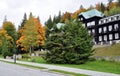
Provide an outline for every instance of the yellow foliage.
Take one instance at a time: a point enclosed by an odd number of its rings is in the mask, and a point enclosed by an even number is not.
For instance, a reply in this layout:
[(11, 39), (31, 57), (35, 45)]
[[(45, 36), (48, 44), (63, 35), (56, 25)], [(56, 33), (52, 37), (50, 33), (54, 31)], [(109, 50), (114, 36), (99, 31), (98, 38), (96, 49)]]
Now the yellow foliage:
[[(28, 43), (30, 43), (30, 41), (32, 41), (31, 43), (33, 44), (37, 46), (35, 47), (39, 46), (43, 46), (45, 42), (44, 42), (46, 38), (45, 37), (45, 29), (42, 25), (37, 18), (34, 18), (30, 20), (28, 21), (30, 22), (25, 24), (25, 26), (21, 29), (18, 31), (20, 32), (22, 36), (16, 41), (17, 47), (21, 47), (21, 51), (22, 50), (28, 51), (27, 50), (29, 47), (29, 45), (27, 46), (23, 44), (26, 44), (27, 42), (24, 41), (29, 41)], [(26, 35), (26, 33), (30, 34), (32, 35)], [(32, 21), (33, 20), (33, 23), (31, 22), (30, 21)], [(29, 23), (30, 23), (30, 27), (29, 24)], [(30, 32), (32, 33), (27, 33)], [(35, 25), (35, 29), (34, 27)], [(32, 31), (34, 32), (31, 32)], [(32, 39), (33, 38), (35, 39)]]
[(0, 47), (2, 44), (2, 39), (4, 36), (7, 40), (7, 45), (10, 47), (12, 47), (11, 41), (12, 43), (13, 41), (12, 37), (8, 35), (6, 30), (2, 29), (0, 29)]

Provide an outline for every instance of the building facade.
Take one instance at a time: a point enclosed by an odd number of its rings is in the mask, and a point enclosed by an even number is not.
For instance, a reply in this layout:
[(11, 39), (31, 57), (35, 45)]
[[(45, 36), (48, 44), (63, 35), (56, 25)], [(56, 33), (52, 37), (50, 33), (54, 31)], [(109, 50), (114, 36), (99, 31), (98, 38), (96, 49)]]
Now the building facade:
[(93, 36), (93, 40), (94, 44), (100, 44), (98, 45), (108, 44), (119, 43), (120, 39), (120, 14), (112, 15), (114, 16), (105, 17), (105, 15), (95, 9), (85, 12), (80, 13), (78, 17), (79, 17), (80, 21), (82, 22), (84, 27), (88, 29), (88, 33)]

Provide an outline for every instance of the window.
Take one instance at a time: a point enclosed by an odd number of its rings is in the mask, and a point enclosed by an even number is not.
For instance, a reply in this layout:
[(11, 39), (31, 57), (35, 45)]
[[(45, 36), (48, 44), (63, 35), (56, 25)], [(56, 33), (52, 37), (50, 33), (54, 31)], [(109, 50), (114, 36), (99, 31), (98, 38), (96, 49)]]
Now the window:
[(99, 28), (99, 33), (101, 33), (102, 32), (102, 28)]
[(83, 18), (80, 19), (83, 20)]
[(102, 36), (99, 36), (99, 41), (102, 41)]
[(112, 34), (109, 34), (109, 39), (112, 40), (113, 38)]
[(107, 41), (107, 35), (104, 35), (104, 40)]
[(101, 24), (101, 20), (100, 19), (99, 24)]
[(109, 31), (112, 31), (112, 25), (109, 26)]
[(93, 21), (92, 20), (91, 25), (95, 25), (95, 21)]
[(90, 23), (88, 21), (87, 26), (90, 26)]
[(104, 23), (106, 23), (106, 20), (104, 20)]
[(87, 26), (95, 25), (95, 21), (91, 21), (93, 22), (89, 22), (88, 21)]
[(105, 33), (107, 31), (107, 27), (105, 27), (103, 29)]
[(115, 24), (114, 27), (115, 30), (119, 29), (118, 28), (118, 24)]
[(108, 21), (111, 21), (111, 18), (109, 18)]
[(92, 33), (95, 33), (95, 31), (96, 30), (92, 29)]
[(119, 38), (119, 34), (117, 33), (115, 33), (115, 39), (118, 39)]

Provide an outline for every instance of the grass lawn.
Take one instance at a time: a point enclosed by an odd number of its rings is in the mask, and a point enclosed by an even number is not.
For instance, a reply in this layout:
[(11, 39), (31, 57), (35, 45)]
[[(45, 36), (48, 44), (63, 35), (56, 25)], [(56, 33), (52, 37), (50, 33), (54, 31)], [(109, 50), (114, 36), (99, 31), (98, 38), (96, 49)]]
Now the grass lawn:
[(91, 61), (93, 62), (88, 62), (85, 64), (79, 65), (65, 64), (58, 64), (61, 66), (71, 67), (76, 68), (85, 69), (98, 71), (105, 72), (113, 73), (120, 74), (120, 63), (115, 62), (101, 61)]
[[(55, 65), (63, 66), (75, 68), (85, 69), (98, 71), (105, 72), (113, 73), (120, 74), (120, 63), (115, 62), (101, 61), (90, 61), (84, 64), (79, 65), (71, 64), (52, 64)], [(41, 57), (32, 57), (31, 60), (31, 62), (42, 63), (47, 64), (47, 62)], [(24, 59), (22, 60), (27, 60), (27, 61), (30, 59)], [(32, 61), (32, 59), (33, 59), (33, 60)]]
[(38, 63), (42, 63), (46, 64), (46, 62), (42, 57), (38, 57), (34, 56), (36, 57), (24, 58), (19, 60), (23, 61), (34, 62)]
[(80, 74), (69, 72), (58, 70), (52, 70), (50, 71), (61, 73), (70, 75), (75, 76), (87, 76), (89, 75)]

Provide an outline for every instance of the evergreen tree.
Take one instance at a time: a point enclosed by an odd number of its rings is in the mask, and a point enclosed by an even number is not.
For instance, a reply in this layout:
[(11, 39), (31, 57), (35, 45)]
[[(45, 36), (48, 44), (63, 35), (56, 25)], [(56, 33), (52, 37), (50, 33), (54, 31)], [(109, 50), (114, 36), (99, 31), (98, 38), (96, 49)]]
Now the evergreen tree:
[(64, 25), (64, 26), (59, 29), (58, 29), (56, 25), (55, 27), (52, 31), (51, 35), (47, 38), (46, 45), (46, 49), (48, 50), (45, 56), (46, 61), (50, 63), (62, 63), (66, 64), (64, 63), (73, 64), (78, 64), (85, 63), (89, 58), (90, 55), (91, 57), (92, 49), (92, 44), (91, 42), (92, 38), (88, 35), (88, 31), (83, 27), (82, 26), (78, 21), (69, 21), (69, 22)]
[(7, 55), (8, 56), (11, 56), (13, 54), (8, 51), (7, 41), (6, 37), (2, 37), (2, 54), (4, 57), (5, 59)]
[(25, 13), (21, 24), (19, 29), (22, 29), (20, 28), (24, 27), (25, 24), (27, 20), (27, 16), (26, 13)]
[(101, 5), (101, 12), (104, 13), (106, 8), (105, 7), (105, 6), (102, 2)]

